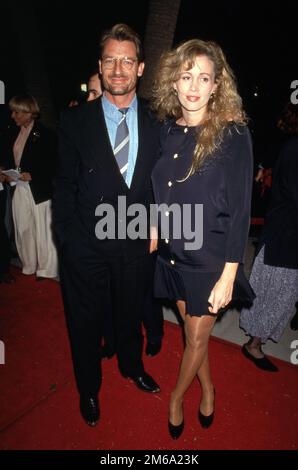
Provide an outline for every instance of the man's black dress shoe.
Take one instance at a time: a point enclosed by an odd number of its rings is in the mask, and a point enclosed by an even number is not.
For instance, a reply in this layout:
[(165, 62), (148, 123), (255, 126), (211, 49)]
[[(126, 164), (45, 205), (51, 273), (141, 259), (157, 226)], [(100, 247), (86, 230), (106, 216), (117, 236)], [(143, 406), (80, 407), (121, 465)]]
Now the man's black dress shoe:
[(138, 376), (134, 376), (123, 374), (122, 375), (126, 378), (128, 378), (132, 380), (139, 389), (143, 391), (152, 393), (156, 393), (160, 392), (160, 388), (159, 386), (150, 375), (145, 372), (142, 373), (142, 374)]
[(176, 440), (177, 439), (180, 437), (184, 429), (184, 419), (180, 425), (173, 425), (168, 419), (168, 430), (171, 437)]
[(278, 369), (265, 355), (263, 358), (257, 358), (252, 355), (248, 350), (244, 344), (241, 349), (244, 356), (251, 361), (259, 368), (263, 370), (271, 372), (275, 372), (279, 370)]
[(160, 352), (162, 344), (161, 341), (153, 342), (149, 342), (148, 340), (145, 353), (147, 354), (145, 355), (152, 357), (156, 355)]
[(86, 423), (90, 426), (95, 426), (98, 422), (100, 418), (99, 406), (97, 397), (85, 397), (81, 396), (80, 399), (80, 411), (82, 416)]

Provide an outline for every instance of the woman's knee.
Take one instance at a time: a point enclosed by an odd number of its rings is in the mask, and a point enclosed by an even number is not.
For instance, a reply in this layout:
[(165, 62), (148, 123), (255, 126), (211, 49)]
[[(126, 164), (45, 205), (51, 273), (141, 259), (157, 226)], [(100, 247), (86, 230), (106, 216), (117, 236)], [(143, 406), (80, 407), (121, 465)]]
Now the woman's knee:
[(208, 336), (199, 331), (194, 331), (194, 330), (190, 328), (185, 328), (185, 333), (186, 345), (190, 348), (194, 350), (198, 350), (201, 349), (207, 345), (208, 341)]
[(210, 316), (209, 318), (205, 317), (193, 317), (189, 318), (186, 315), (185, 330), (186, 344), (191, 348), (196, 350), (201, 349), (207, 347), (209, 338), (214, 322), (210, 321)]

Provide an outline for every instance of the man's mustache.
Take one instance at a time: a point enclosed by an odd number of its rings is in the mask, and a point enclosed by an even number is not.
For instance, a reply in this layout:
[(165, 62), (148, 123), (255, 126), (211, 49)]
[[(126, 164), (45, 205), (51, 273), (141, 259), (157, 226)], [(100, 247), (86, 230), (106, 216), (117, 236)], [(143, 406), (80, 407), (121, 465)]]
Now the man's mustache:
[(126, 79), (129, 77), (125, 75), (112, 75), (108, 77), (111, 79), (115, 79), (114, 78), (118, 79), (121, 78)]

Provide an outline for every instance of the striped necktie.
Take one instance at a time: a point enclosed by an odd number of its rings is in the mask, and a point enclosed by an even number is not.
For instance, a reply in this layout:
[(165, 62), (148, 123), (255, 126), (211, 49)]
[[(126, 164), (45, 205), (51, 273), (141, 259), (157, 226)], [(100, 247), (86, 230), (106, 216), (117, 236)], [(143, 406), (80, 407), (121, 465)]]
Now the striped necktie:
[(129, 108), (118, 108), (119, 112), (122, 113), (122, 117), (118, 125), (116, 135), (114, 150), (114, 154), (116, 158), (120, 171), (125, 181), (127, 170), (128, 164), (129, 142), (129, 131), (128, 126), (126, 120), (126, 114)]

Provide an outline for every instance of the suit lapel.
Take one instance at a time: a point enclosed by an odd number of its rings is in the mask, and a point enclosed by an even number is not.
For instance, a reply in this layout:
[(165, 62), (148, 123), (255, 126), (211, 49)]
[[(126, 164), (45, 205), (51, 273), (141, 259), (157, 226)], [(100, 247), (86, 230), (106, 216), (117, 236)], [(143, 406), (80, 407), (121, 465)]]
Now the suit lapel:
[(38, 125), (35, 121), (34, 124), (30, 132), (25, 144), (20, 163), (20, 167), (22, 167), (22, 165), (27, 165), (27, 161), (32, 164), (34, 153), (34, 134), (37, 133), (38, 135)]
[(91, 156), (95, 166), (99, 171), (103, 171), (107, 176), (111, 177), (121, 185), (123, 189), (128, 189), (124, 181), (114, 156), (113, 150), (111, 145), (107, 128), (102, 107), (101, 100), (97, 99), (91, 104), (87, 119), (85, 119), (84, 136), (84, 144), (88, 150), (88, 152)]

